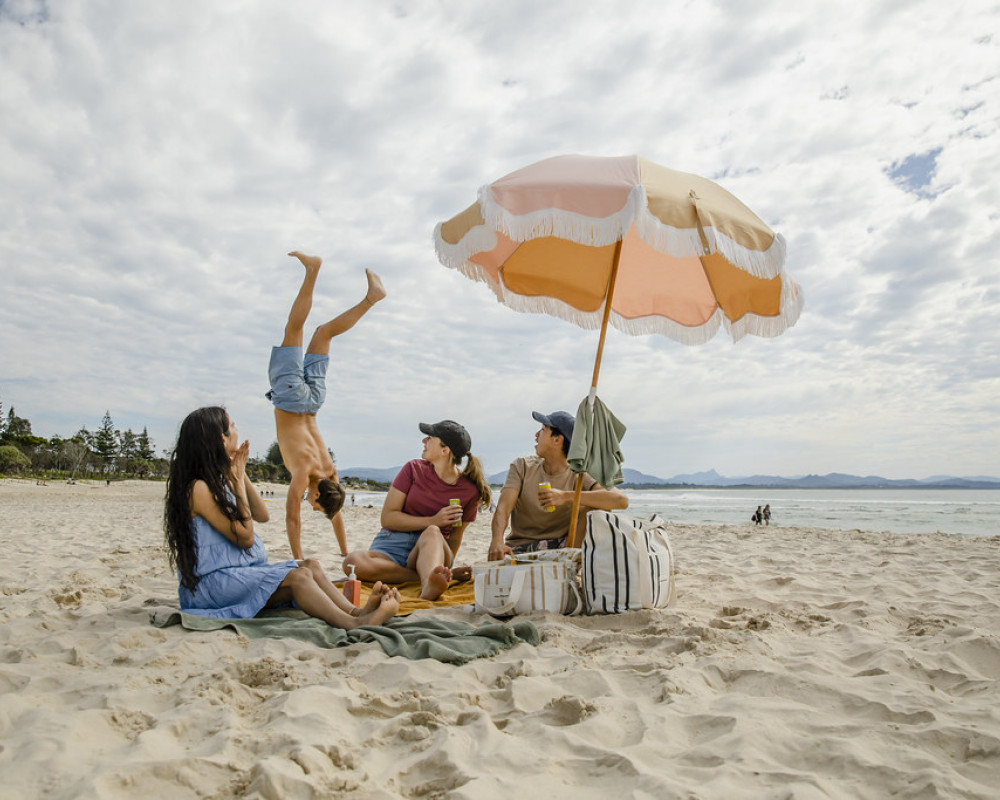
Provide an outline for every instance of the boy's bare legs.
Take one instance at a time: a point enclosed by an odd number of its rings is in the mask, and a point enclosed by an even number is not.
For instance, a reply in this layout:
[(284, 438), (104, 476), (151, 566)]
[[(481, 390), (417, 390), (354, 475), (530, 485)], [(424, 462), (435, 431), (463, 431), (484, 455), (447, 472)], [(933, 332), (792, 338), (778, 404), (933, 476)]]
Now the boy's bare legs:
[(288, 255), (299, 259), (305, 268), (305, 275), (301, 286), (291, 308), (285, 329), (282, 346), (301, 346), (303, 342), (303, 333), (305, 324), (311, 309), (314, 288), (322, 262), (319, 257), (306, 255), (298, 251), (291, 251)]
[(379, 276), (370, 269), (366, 269), (368, 288), (365, 298), (359, 303), (316, 329), (307, 349), (308, 353), (328, 354), (332, 338), (343, 333), (351, 328), (379, 301), (386, 297), (386, 291)]

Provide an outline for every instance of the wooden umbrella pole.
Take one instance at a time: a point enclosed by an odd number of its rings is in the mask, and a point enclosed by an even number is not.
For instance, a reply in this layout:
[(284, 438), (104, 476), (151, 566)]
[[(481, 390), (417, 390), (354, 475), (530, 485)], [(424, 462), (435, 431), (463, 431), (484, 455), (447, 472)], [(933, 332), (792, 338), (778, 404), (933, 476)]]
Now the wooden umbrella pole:
[[(619, 265), (622, 243), (620, 238), (615, 245), (611, 275), (610, 275), (597, 351), (595, 361), (589, 398), (592, 401), (596, 394), (606, 334)], [(572, 508), (569, 532), (567, 538), (567, 547), (577, 547), (577, 530), (578, 526), (577, 521), (581, 499), (583, 472), (577, 475)]]

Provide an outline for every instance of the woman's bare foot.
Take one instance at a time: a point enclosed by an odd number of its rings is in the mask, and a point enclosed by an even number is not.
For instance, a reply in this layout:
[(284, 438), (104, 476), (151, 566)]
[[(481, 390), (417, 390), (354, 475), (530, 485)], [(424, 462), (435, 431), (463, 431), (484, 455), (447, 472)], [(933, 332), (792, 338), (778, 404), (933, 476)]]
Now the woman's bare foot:
[(376, 606), (369, 611), (367, 605), (365, 610), (358, 618), (358, 625), (380, 625), (397, 614), (399, 609), (401, 598), (398, 590), (394, 587), (382, 586), (378, 594), (373, 590), (371, 598), (376, 598), (378, 602)]
[(380, 277), (370, 269), (366, 269), (366, 274), (368, 282), (368, 289), (365, 300), (371, 305), (386, 297), (387, 293), (383, 285)]
[(297, 258), (303, 265), (307, 271), (317, 272), (320, 268), (322, 261), (320, 257), (303, 254), (302, 252), (296, 250), (288, 253), (289, 256)]
[(442, 565), (433, 568), (431, 572), (423, 582), (422, 586), (421, 599), (432, 600), (436, 600), (448, 587), (452, 578), (451, 569)]
[(357, 616), (361, 616), (371, 612), (378, 608), (382, 597), (384, 586), (381, 581), (376, 581), (373, 586), (367, 601), (365, 605), (359, 609)]

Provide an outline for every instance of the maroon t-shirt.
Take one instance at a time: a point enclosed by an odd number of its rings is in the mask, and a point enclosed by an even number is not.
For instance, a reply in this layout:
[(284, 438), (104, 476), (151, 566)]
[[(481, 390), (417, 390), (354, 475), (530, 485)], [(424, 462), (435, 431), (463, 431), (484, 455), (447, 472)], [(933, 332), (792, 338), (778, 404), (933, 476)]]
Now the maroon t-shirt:
[(416, 459), (406, 463), (393, 481), (392, 486), (406, 495), (402, 510), (408, 514), (420, 517), (430, 517), (449, 504), (449, 499), (456, 498), (460, 500), (463, 508), (463, 522), (467, 523), (476, 520), (479, 497), (478, 487), (463, 474), (455, 485), (444, 482), (437, 474), (432, 464), (422, 459)]

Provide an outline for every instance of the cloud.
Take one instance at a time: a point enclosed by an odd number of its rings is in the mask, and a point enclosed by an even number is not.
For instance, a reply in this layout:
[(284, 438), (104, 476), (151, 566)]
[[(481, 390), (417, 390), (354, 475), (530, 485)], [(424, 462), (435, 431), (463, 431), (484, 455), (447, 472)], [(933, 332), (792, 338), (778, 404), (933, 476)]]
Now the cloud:
[(0, 285), (0, 398), (46, 435), (97, 427), (106, 409), (120, 428), (148, 426), (159, 448), (168, 447), (181, 417), (199, 403), (224, 402), (259, 452), (274, 439), (265, 375), (268, 349), (279, 337), (301, 270), (284, 252), (298, 246), (326, 258), (313, 311), (317, 322), (361, 298), (365, 266), (383, 274), (391, 296), (334, 346), (330, 398), (320, 423), (342, 466), (389, 466), (418, 454), (417, 422), (452, 417), (466, 422), (491, 472), (531, 449), (534, 409), (574, 408), (588, 388), (598, 334), (549, 318), (518, 314), (497, 304), (490, 291), (437, 264), (430, 238), (434, 225), (472, 203), (479, 186), (530, 162), (559, 153), (641, 154), (670, 167), (713, 176), (788, 239), (788, 271), (806, 290), (806, 308), (798, 325), (778, 339), (684, 347), (664, 338), (608, 335), (600, 394), (628, 425), (628, 466), (664, 476), (714, 467), (723, 473), (880, 472), (890, 477), (995, 472), (998, 344), (993, 320), (1000, 289), (993, 263), (997, 249), (997, 42), (981, 33), (994, 12), (989, 2), (964, 3), (960, 11), (928, 2), (817, 6), (796, 13), (777, 1), (750, 5), (638, 2), (615, 8), (566, 2), (353, 4), (344, 2), (168, 4), (141, 7), (121, 1), (48, 3), (0, 2)]

